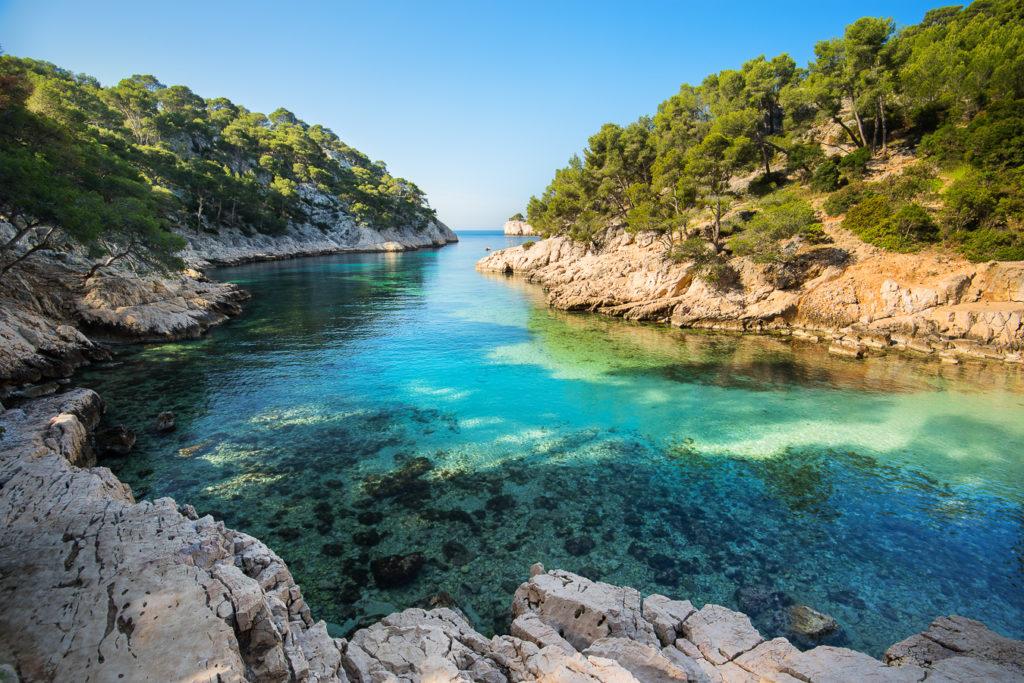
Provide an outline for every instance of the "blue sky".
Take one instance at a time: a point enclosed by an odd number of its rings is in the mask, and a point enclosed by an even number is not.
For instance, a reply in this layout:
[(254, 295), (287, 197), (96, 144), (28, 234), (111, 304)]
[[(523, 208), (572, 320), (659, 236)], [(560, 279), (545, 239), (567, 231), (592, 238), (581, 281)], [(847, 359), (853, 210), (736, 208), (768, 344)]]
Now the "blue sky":
[(624, 124), (651, 113), (684, 82), (699, 83), (704, 76), (762, 54), (789, 53), (804, 67), (816, 41), (841, 34), (844, 26), (864, 15), (893, 17), (900, 25), (917, 23), (936, 2), (733, 2), (394, 2), (233, 2), (180, 0), (176, 2), (29, 0), (0, 0), (0, 44), (8, 54), (47, 60), (77, 72), (89, 73), (107, 86), (135, 73), (153, 74), (166, 84), (185, 84), (204, 97), (225, 96), (249, 109), (267, 113), (283, 105), (308, 122), (326, 125), (347, 142), (423, 188), (442, 219), (456, 229), (495, 227), (524, 207), (530, 194), (540, 194), (554, 173), (607, 121)]

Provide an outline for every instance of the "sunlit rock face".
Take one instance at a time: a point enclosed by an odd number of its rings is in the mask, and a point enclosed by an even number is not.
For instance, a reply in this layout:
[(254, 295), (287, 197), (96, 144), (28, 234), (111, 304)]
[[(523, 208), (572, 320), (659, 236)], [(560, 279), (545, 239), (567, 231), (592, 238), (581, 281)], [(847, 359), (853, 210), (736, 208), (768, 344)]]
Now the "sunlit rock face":
[(503, 229), (505, 235), (520, 236), (530, 236), (537, 235), (532, 226), (525, 221), (517, 220), (510, 220), (505, 223)]
[(522, 275), (549, 289), (549, 304), (561, 309), (595, 311), (639, 321), (656, 321), (683, 327), (757, 332), (796, 333), (832, 344), (838, 354), (856, 357), (889, 347), (949, 358), (988, 358), (1021, 363), (1024, 340), (1024, 262), (973, 264), (961, 259), (930, 254), (899, 254), (886, 252), (866, 244), (837, 227), (826, 226), (832, 242), (818, 246), (793, 245), (796, 257), (785, 266), (758, 264), (747, 258), (731, 258), (728, 282), (709, 282), (693, 275), (689, 263), (677, 263), (666, 255), (666, 242), (652, 234), (635, 234), (609, 229), (592, 244), (575, 243), (565, 237), (550, 238), (533, 245), (508, 248), (486, 256), (476, 264), (478, 270)]

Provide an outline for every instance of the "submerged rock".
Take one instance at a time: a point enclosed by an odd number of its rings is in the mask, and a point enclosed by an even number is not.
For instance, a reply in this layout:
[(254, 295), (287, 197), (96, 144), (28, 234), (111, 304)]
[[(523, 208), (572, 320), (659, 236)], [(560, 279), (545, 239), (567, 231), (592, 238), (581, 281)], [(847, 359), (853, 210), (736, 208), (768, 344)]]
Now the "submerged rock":
[(135, 432), (123, 425), (117, 425), (99, 431), (95, 436), (96, 450), (101, 455), (108, 455), (123, 456), (128, 454), (134, 445), (137, 438)]
[(396, 497), (410, 498), (418, 500), (426, 497), (429, 493), (429, 484), (419, 479), (433, 468), (432, 463), (425, 457), (420, 456), (412, 459), (393, 472), (384, 475), (369, 477), (365, 480), (362, 487), (365, 492), (374, 498), (380, 499)]
[(838, 622), (832, 617), (817, 611), (805, 605), (794, 605), (787, 610), (790, 618), (790, 631), (797, 635), (812, 639), (819, 639), (838, 630), (839, 626)]
[(576, 556), (582, 556), (587, 554), (595, 548), (596, 544), (594, 540), (588, 536), (578, 536), (566, 540), (564, 547), (569, 554)]
[(371, 571), (378, 586), (385, 588), (391, 588), (401, 586), (409, 583), (417, 577), (425, 562), (425, 555), (418, 551), (402, 555), (392, 555), (376, 559), (371, 562)]
[(158, 414), (156, 421), (156, 430), (163, 432), (170, 431), (175, 428), (175, 416), (173, 412), (169, 411), (165, 411)]

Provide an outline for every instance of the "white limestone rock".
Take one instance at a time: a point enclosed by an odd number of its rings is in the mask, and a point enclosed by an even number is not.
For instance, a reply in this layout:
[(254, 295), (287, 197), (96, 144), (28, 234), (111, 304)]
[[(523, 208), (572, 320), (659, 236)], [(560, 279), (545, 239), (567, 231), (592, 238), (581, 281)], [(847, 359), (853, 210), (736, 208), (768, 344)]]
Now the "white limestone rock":
[(658, 594), (652, 594), (643, 600), (642, 613), (643, 618), (651, 623), (662, 646), (672, 645), (676, 640), (683, 621), (693, 614), (696, 610), (690, 601), (675, 601)]
[(890, 667), (866, 654), (844, 648), (825, 646), (820, 646), (806, 652), (799, 652), (789, 657), (781, 669), (781, 673), (788, 674), (800, 680), (816, 683), (847, 683), (854, 681), (865, 683), (916, 683), (925, 679), (927, 672), (922, 668), (912, 665), (897, 667)]
[(720, 665), (732, 660), (739, 655), (753, 649), (764, 640), (760, 633), (755, 629), (746, 615), (717, 605), (706, 605), (701, 610), (693, 614), (682, 624), (681, 629), (686, 638), (693, 643), (704, 657), (713, 664)]
[(518, 588), (513, 599), (512, 612), (514, 617), (533, 612), (544, 623), (552, 627), (577, 650), (583, 650), (600, 638), (607, 637), (629, 638), (652, 646), (659, 644), (653, 628), (641, 615), (641, 595), (635, 589), (596, 582), (569, 572), (554, 570), (533, 577)]
[(990, 630), (980, 622), (955, 615), (936, 618), (930, 625), (928, 630), (899, 642), (890, 647), (884, 655), (886, 663), (900, 665), (913, 664), (930, 667), (947, 658), (963, 656), (994, 662), (1024, 675), (1024, 643), (1004, 637)]
[(603, 638), (596, 641), (582, 653), (589, 657), (602, 657), (616, 661), (642, 683), (683, 682), (688, 680), (687, 673), (662, 654), (659, 648), (623, 638)]

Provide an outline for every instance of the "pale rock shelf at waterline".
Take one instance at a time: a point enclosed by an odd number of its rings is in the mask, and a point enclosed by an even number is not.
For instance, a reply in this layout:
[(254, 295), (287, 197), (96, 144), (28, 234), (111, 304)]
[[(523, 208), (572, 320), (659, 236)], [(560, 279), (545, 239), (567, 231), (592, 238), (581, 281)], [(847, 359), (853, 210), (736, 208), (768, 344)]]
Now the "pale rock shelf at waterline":
[[(455, 609), (411, 609), (391, 615), (345, 639), (331, 638), (323, 621), (315, 622), (285, 563), (260, 541), (168, 498), (135, 504), (130, 488), (94, 462), (88, 438), (104, 407), (97, 394), (79, 389), (0, 412), (4, 448), (0, 455), (0, 513), (5, 523), (0, 529), (0, 665), (26, 681), (215, 681), (486, 681), (614, 682), (697, 681), (720, 683), (768, 681), (1024, 681), (1024, 643), (999, 636), (976, 621), (954, 616), (937, 618), (926, 632), (892, 645), (883, 662), (849, 649), (821, 645), (803, 652), (781, 637), (767, 642), (744, 614), (711, 604), (698, 608), (691, 603), (589, 580), (578, 575), (534, 565), (513, 598), (511, 634), (485, 639)], [(804, 613), (829, 621), (805, 606)]]
[(509, 220), (504, 225), (504, 235), (523, 236), (532, 236), (537, 234), (533, 229), (531, 225), (525, 221), (515, 220)]
[(619, 229), (607, 229), (592, 246), (557, 237), (494, 252), (477, 262), (477, 270), (521, 275), (549, 289), (549, 303), (558, 309), (595, 311), (634, 320), (660, 322), (682, 327), (735, 331), (781, 333), (829, 343), (833, 353), (856, 357), (887, 348), (906, 349), (956, 363), (958, 357), (993, 359), (1021, 363), (1024, 350), (1024, 262), (992, 262), (976, 265), (962, 259), (930, 253), (905, 254), (889, 253), (862, 242), (832, 221), (824, 226), (830, 242), (811, 246), (790, 243), (796, 255), (787, 265), (758, 264), (747, 258), (731, 258), (734, 280), (715, 285), (689, 273), (689, 263), (677, 263), (666, 256), (666, 246), (652, 233), (631, 234)]
[(404, 251), (427, 247), (438, 247), (459, 241), (457, 235), (444, 224), (436, 221), (421, 229), (406, 227), (377, 229), (357, 224), (349, 217), (334, 221), (330, 229), (322, 229), (309, 224), (293, 225), (281, 234), (273, 235), (255, 232), (245, 233), (235, 228), (223, 228), (215, 233), (180, 230), (176, 231), (189, 243), (181, 255), (192, 267), (201, 268), (211, 265), (228, 265), (254, 261), (274, 260), (306, 256), (353, 252)]

